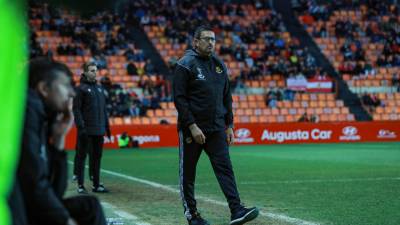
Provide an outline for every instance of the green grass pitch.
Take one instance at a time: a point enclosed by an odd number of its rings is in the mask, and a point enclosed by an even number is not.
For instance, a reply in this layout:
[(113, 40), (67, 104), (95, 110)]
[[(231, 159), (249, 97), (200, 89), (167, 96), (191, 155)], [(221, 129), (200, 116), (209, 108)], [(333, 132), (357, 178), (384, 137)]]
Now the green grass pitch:
[[(400, 143), (321, 144), (265, 145), (255, 146), (231, 146), (231, 157), (242, 201), (249, 206), (259, 206), (264, 214), (250, 224), (299, 224), (303, 221), (318, 224), (353, 225), (400, 225)], [(127, 225), (139, 223), (156, 225), (187, 224), (184, 218), (179, 193), (173, 191), (178, 189), (178, 148), (159, 148), (157, 149), (111, 150), (103, 152), (102, 168), (107, 171), (102, 173), (102, 181), (112, 192), (108, 194), (97, 195), (101, 200), (115, 207), (105, 209), (108, 217), (120, 217), (121, 213), (114, 214), (116, 210), (126, 212), (138, 219), (120, 219)], [(219, 204), (225, 200), (214, 175), (210, 164), (205, 153), (203, 153), (197, 168), (196, 194), (202, 198), (198, 200), (198, 207), (203, 216), (214, 224), (229, 224), (229, 209)], [(161, 184), (162, 188), (129, 179), (133, 177)], [(75, 194), (75, 184), (71, 182), (68, 194)], [(300, 220), (290, 221), (273, 216), (280, 215)], [(87, 179), (86, 188), (92, 186)], [(70, 152), (69, 156), (72, 161), (74, 153)], [(119, 175), (111, 174), (113, 171)]]

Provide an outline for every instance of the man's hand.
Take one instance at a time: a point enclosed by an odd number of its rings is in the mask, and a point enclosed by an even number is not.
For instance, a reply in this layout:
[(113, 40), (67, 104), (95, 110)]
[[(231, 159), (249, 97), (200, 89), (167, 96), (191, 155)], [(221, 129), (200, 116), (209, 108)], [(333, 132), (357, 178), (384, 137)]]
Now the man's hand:
[(53, 144), (56, 148), (60, 150), (64, 149), (65, 138), (68, 132), (71, 128), (73, 124), (72, 102), (72, 97), (68, 103), (68, 107), (66, 111), (58, 114), (54, 123), (52, 126), (51, 134), (53, 142)]
[(206, 138), (202, 131), (201, 130), (196, 124), (193, 124), (189, 126), (189, 128), (193, 138), (194, 138), (195, 142), (199, 144), (205, 144)]
[(70, 218), (69, 218), (67, 222), (67, 225), (78, 225), (78, 224), (74, 219)]
[(228, 145), (232, 145), (234, 142), (234, 135), (233, 128), (227, 128), (225, 132), (226, 132), (227, 137), (227, 141)]

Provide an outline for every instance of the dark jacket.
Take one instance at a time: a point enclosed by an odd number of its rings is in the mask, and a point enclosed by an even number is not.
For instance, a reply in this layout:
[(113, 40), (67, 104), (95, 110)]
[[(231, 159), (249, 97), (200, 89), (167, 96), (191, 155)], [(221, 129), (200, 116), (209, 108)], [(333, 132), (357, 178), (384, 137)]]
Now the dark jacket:
[(193, 50), (187, 50), (182, 58), (178, 61), (173, 80), (174, 101), (178, 112), (178, 129), (185, 129), (191, 124), (196, 123), (203, 132), (222, 130), (233, 125), (232, 100), (230, 89), (230, 85), (225, 64), (219, 58), (214, 55), (206, 58), (199, 56), (197, 52)]
[(79, 133), (84, 130), (88, 135), (104, 135), (109, 128), (109, 124), (107, 112), (106, 107), (106, 99), (105, 92), (102, 87), (94, 82), (90, 82), (86, 80), (84, 76), (82, 76), (81, 83), (76, 89), (76, 95), (74, 99), (73, 105), (73, 109), (75, 121)]
[[(8, 204), (11, 215), (13, 225), (29, 225), (26, 213), (26, 209), (23, 197), (23, 194), (20, 187), (19, 180), (15, 179), (13, 186), (7, 200), (8, 200)], [(19, 176), (15, 176), (16, 179)]]
[(61, 200), (67, 187), (67, 172), (66, 153), (55, 149), (49, 144), (48, 129), (51, 125), (51, 118), (38, 94), (34, 90), (29, 90), (24, 125), (22, 140), (22, 147), (20, 159), (17, 172), (22, 194), (27, 210), (27, 216), (30, 224), (50, 224), (54, 225), (61, 224), (66, 224), (69, 214)]

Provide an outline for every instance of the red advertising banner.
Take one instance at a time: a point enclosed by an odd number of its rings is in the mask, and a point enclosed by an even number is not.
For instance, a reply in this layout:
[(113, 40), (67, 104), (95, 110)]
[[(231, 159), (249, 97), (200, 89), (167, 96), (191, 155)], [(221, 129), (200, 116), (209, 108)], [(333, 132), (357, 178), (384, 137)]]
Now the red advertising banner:
[[(256, 144), (275, 144), (298, 143), (341, 143), (378, 141), (400, 141), (400, 121), (394, 122), (349, 122), (327, 123), (285, 123), (263, 124), (236, 124), (235, 133), (235, 144), (240, 145), (245, 144), (249, 145)], [(119, 126), (114, 126), (111, 128), (113, 136), (110, 139), (105, 136), (105, 148), (118, 148), (117, 139), (123, 132), (127, 132), (134, 140), (138, 141), (140, 147), (165, 147), (178, 146), (178, 140), (177, 129), (175, 125), (134, 125), (126, 126), (123, 125)], [(74, 128), (67, 136), (66, 149), (75, 149), (76, 137), (76, 131)]]
[(327, 93), (332, 92), (333, 85), (333, 81), (331, 79), (327, 78), (311, 78), (313, 79), (308, 79), (307, 86), (307, 92), (323, 92)]

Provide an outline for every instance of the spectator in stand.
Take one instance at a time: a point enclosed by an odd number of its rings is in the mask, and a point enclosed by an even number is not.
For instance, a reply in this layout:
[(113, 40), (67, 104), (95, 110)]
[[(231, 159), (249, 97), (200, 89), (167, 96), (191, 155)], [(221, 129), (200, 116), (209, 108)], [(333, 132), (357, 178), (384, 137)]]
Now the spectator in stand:
[(134, 45), (132, 44), (128, 44), (128, 48), (125, 52), (124, 55), (127, 59), (129, 61), (133, 61), (137, 58), (135, 58), (135, 54), (134, 50), (135, 52)]
[(295, 96), (295, 92), (287, 88), (285, 88), (283, 92), (283, 100), (294, 101)]
[(140, 116), (140, 111), (142, 107), (142, 104), (137, 95), (135, 92), (132, 92), (130, 96), (131, 96), (130, 101), (130, 107), (129, 112), (130, 110), (130, 116)]
[(400, 80), (399, 73), (394, 73), (392, 76), (392, 85), (395, 87), (397, 87), (397, 92), (400, 92)]
[(150, 59), (147, 59), (144, 67), (144, 71), (146, 75), (152, 75), (156, 73), (156, 69), (154, 65), (153, 64)]
[(127, 66), (127, 74), (132, 76), (133, 75), (138, 75), (138, 70), (134, 63), (135, 62), (130, 61)]
[(161, 109), (160, 103), (160, 99), (156, 92), (154, 92), (151, 97), (150, 102), (150, 108), (153, 109)]
[(298, 122), (310, 122), (310, 120), (306, 112), (299, 118)]
[(145, 60), (145, 55), (142, 49), (137, 49), (135, 53), (135, 61), (140, 62), (146, 61)]
[(367, 59), (365, 62), (363, 69), (363, 73), (366, 75), (373, 75), (373, 77), (376, 73), (376, 71), (372, 66), (369, 60)]
[(150, 107), (150, 102), (151, 104), (149, 97), (143, 96), (142, 100), (141, 98), (142, 106), (140, 112), (140, 116), (146, 116), (147, 111)]
[(319, 121), (319, 116), (314, 114), (310, 116), (310, 122), (314, 123), (318, 123)]
[(277, 101), (279, 100), (279, 96), (281, 97), (279, 90), (278, 92), (275, 88), (267, 92), (266, 99), (266, 105), (271, 108), (276, 108), (277, 106)]
[(372, 94), (371, 96), (372, 104), (374, 107), (383, 106), (384, 106), (382, 101), (380, 100), (376, 94)]
[(363, 93), (361, 97), (361, 101), (362, 103), (371, 114), (373, 111), (373, 101), (371, 97), (368, 93)]

